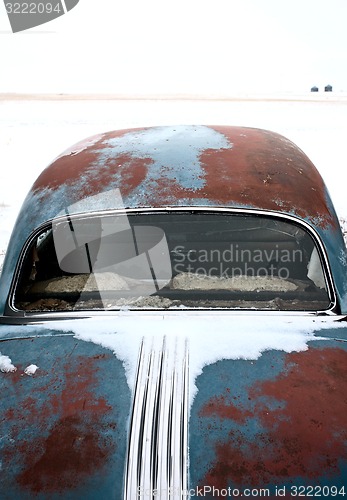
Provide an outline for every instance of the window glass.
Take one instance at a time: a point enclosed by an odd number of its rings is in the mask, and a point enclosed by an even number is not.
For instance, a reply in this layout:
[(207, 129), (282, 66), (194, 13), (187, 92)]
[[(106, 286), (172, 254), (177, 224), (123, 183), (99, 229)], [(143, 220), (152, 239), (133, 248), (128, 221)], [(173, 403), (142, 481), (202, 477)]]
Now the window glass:
[(131, 308), (240, 308), (286, 310), (323, 310), (329, 307), (330, 302), (319, 253), (310, 234), (299, 225), (274, 217), (216, 212), (173, 212), (165, 212), (94, 216), (75, 218), (67, 216), (58, 219), (38, 236), (27, 251), (15, 295), (15, 308), (28, 311), (58, 311)]

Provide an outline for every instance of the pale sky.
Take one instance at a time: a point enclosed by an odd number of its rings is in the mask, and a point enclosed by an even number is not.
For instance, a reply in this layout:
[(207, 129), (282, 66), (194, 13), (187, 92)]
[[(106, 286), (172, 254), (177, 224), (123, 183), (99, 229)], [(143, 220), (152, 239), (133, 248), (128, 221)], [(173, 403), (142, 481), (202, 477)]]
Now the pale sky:
[(41, 26), (24, 32), (12, 34), (3, 2), (0, 0), (0, 92), (89, 92), (127, 94), (177, 94), (230, 96), (245, 92), (307, 92), (315, 84), (322, 90), (325, 85), (332, 84), (334, 91), (347, 91), (347, 0), (136, 0), (80, 0), (78, 5), (64, 16)]

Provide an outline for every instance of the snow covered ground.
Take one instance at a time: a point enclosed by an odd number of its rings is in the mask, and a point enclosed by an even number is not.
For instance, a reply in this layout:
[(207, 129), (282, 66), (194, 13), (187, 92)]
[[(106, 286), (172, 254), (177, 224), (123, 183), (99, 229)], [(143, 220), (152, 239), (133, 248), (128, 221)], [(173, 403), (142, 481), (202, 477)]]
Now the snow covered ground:
[(0, 99), (0, 262), (1, 266), (13, 225), (25, 195), (37, 176), (46, 165), (67, 147), (88, 136), (108, 130), (141, 126), (183, 124), (237, 125), (264, 128), (278, 132), (293, 140), (310, 158), (324, 177), (341, 221), (347, 232), (347, 202), (345, 194), (347, 174), (347, 151), (345, 144), (347, 133), (347, 94), (323, 94), (296, 96), (276, 96), (260, 98), (244, 98), (228, 100), (152, 100), (108, 100), (104, 99), (36, 100)]

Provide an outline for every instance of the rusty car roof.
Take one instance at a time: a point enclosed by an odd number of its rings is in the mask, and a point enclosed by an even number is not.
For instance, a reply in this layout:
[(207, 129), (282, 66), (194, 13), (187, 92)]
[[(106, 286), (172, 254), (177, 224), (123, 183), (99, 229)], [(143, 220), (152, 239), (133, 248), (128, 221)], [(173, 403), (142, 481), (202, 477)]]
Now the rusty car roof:
[[(53, 202), (56, 214), (68, 206), (116, 188), (120, 190), (124, 205), (129, 208), (204, 205), (243, 207), (292, 213), (302, 218), (313, 220), (315, 225), (336, 224), (326, 192), (324, 183), (318, 171), (305, 154), (292, 142), (279, 134), (265, 130), (243, 127), (221, 126), (167, 126), (128, 130), (114, 131), (95, 136), (79, 143), (70, 148), (52, 162), (42, 173), (32, 187), (32, 193), (47, 199), (47, 208)], [(93, 204), (84, 203), (83, 211), (94, 210)], [(110, 208), (107, 201), (106, 206), (99, 205), (97, 209)]]
[[(193, 207), (247, 209), (269, 211), (279, 214), (293, 216), (308, 223), (319, 234), (326, 249), (334, 277), (337, 294), (347, 311), (347, 297), (346, 274), (347, 262), (341, 229), (332, 203), (321, 175), (301, 149), (288, 139), (274, 132), (254, 128), (226, 126), (183, 125), (153, 127), (112, 131), (91, 137), (71, 147), (55, 159), (40, 175), (27, 195), (16, 223), (4, 264), (0, 285), (7, 295), (15, 266), (24, 244), (31, 233), (43, 223), (60, 215), (129, 208)], [(4, 302), (0, 297), (0, 312)]]

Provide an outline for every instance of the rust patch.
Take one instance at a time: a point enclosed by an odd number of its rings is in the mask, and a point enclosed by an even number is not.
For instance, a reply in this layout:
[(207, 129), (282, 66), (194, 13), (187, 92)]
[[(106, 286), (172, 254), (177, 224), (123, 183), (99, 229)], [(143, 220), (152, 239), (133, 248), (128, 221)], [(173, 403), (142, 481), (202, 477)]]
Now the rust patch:
[(10, 380), (13, 385), (15, 385), (19, 383), (22, 379), (22, 378), (27, 376), (22, 372), (24, 372), (24, 368), (17, 364), (16, 365), (16, 369), (15, 371), (6, 373), (6, 377)]
[[(110, 181), (109, 176), (114, 176), (115, 171), (117, 174), (117, 179), (119, 179), (119, 186), (121, 186), (121, 193), (122, 197), (128, 196), (129, 194), (145, 180), (148, 170), (148, 168), (153, 161), (149, 158), (134, 158), (126, 154), (110, 159), (106, 162), (107, 170), (105, 179), (101, 178), (101, 186), (103, 185), (107, 186)], [(97, 184), (99, 188), (99, 182)]]
[(171, 179), (163, 178), (158, 178), (155, 182), (155, 187), (153, 190), (146, 193), (146, 197), (143, 204), (147, 206), (176, 206), (183, 203), (184, 204), (186, 200), (190, 200), (199, 199), (201, 196), (201, 190), (184, 188), (179, 182)]
[[(52, 191), (64, 186), (70, 188), (67, 203), (71, 204), (83, 198), (115, 188), (119, 188), (123, 197), (130, 197), (130, 207), (151, 206), (155, 207), (185, 204), (193, 204), (196, 199), (201, 206), (201, 201), (219, 206), (245, 207), (293, 213), (302, 218), (309, 218), (316, 224), (324, 228), (329, 227), (338, 228), (338, 223), (330, 207), (324, 183), (319, 173), (307, 156), (291, 141), (273, 132), (250, 128), (214, 126), (205, 129), (211, 133), (217, 132), (226, 139), (231, 147), (209, 148), (209, 135), (206, 131), (206, 150), (199, 149), (200, 155), (196, 160), (199, 165), (191, 164), (191, 170), (201, 170), (200, 178), (180, 181), (180, 158), (194, 162), (189, 155), (189, 148), (183, 143), (186, 150), (178, 151), (176, 159), (168, 139), (148, 145), (148, 157), (136, 156), (137, 141), (142, 145), (142, 137), (137, 137), (135, 133), (151, 129), (131, 129), (111, 132), (98, 137), (88, 146), (86, 141), (72, 148), (53, 162), (39, 177), (32, 188), (35, 193), (42, 191), (45, 197), (45, 189)], [(119, 138), (133, 132), (133, 152), (130, 147), (126, 154), (116, 147), (112, 150), (112, 139)], [(151, 149), (160, 148), (162, 165), (152, 166)], [(166, 155), (172, 172), (177, 172), (177, 180), (167, 177)]]
[[(120, 137), (130, 132), (143, 129), (128, 129), (103, 134), (93, 145), (85, 148), (79, 148), (80, 143), (84, 145), (86, 141), (79, 143), (60, 156), (43, 171), (34, 184), (32, 188), (34, 192), (46, 189), (55, 190), (64, 185), (80, 187), (80, 198), (102, 192), (113, 181), (116, 173), (125, 174), (125, 186), (133, 179), (136, 186), (136, 178), (140, 183), (139, 176), (142, 180), (145, 177), (143, 171), (149, 161), (130, 157), (122, 157), (110, 159), (105, 159), (105, 163), (99, 163), (99, 157), (100, 153), (106, 146), (106, 141)], [(134, 168), (135, 172), (130, 171)], [(125, 164), (121, 165), (124, 160)]]
[(239, 129), (239, 133), (230, 134), (229, 127), (214, 127), (212, 128), (226, 136), (234, 146), (230, 149), (214, 150), (207, 150), (202, 154), (200, 159), (206, 174), (206, 185), (203, 190), (203, 196), (209, 199), (216, 199), (220, 203), (227, 205), (233, 205), (248, 206), (270, 210), (293, 212), (302, 217), (320, 218), (322, 227), (336, 224), (327, 205), (324, 182), (316, 168), (304, 153), (290, 141), (275, 133), (253, 129)]
[(9, 408), (5, 413), (5, 419), (7, 420), (19, 422), (34, 423), (37, 418), (37, 410), (36, 408), (37, 404), (36, 399), (32, 397), (27, 397), (22, 403), (20, 409), (16, 408)]
[[(17, 482), (23, 487), (35, 493), (61, 491), (75, 487), (97, 470), (101, 473), (103, 466), (114, 449), (115, 444), (109, 434), (117, 425), (112, 420), (104, 418), (112, 409), (104, 397), (98, 396), (95, 390), (99, 384), (97, 377), (99, 356), (79, 357), (73, 359), (73, 364), (68, 362), (63, 366), (56, 364), (52, 366), (52, 375), (48, 384), (33, 390), (31, 396), (22, 401), (18, 408), (8, 410), (8, 417), (13, 421), (12, 432), (17, 450), (6, 450), (7, 460), (14, 453), (19, 456), (23, 469), (17, 477)], [(33, 437), (19, 441), (18, 436), (26, 428)]]
[(246, 419), (246, 418), (251, 416), (253, 414), (251, 412), (241, 408), (232, 403), (228, 402), (226, 397), (222, 395), (213, 397), (203, 408), (200, 412), (199, 415), (203, 417), (211, 417), (209, 416), (217, 417), (221, 419), (231, 419), (239, 423), (243, 423)]
[[(52, 165), (52, 171), (50, 171), (49, 180), (43, 180), (47, 184), (50, 189), (56, 189), (62, 185), (68, 185), (78, 189), (78, 198), (81, 199), (103, 192), (104, 190), (111, 189), (112, 185), (116, 187), (121, 186), (121, 195), (125, 196), (138, 186), (145, 178), (148, 166), (152, 160), (146, 159), (133, 158), (127, 155), (123, 155), (118, 157), (106, 160), (101, 169), (97, 168), (93, 165), (85, 168), (82, 163), (77, 163), (75, 157), (63, 157)], [(87, 157), (83, 159), (89, 164), (88, 158), (97, 157), (96, 153), (81, 153)], [(36, 183), (32, 189), (37, 190), (37, 184)], [(40, 177), (37, 182), (41, 184), (42, 180)], [(75, 198), (72, 202), (78, 201)]]
[(98, 155), (98, 149), (100, 149), (103, 140), (101, 139), (94, 144), (93, 148), (82, 151), (76, 154), (71, 153), (69, 154), (61, 155), (42, 172), (35, 182), (32, 188), (33, 192), (49, 189), (54, 190), (65, 184), (72, 184), (76, 182), (90, 166), (92, 164), (97, 161)]
[(19, 447), (21, 452), (33, 456), (38, 453), (39, 458), (36, 462), (29, 466), (18, 476), (18, 481), (21, 486), (29, 489), (34, 492), (56, 492), (75, 487), (84, 478), (101, 469), (110, 452), (110, 444), (105, 436), (107, 429), (102, 425), (95, 415), (90, 415), (86, 418), (75, 415), (62, 418), (51, 428), (48, 437), (30, 445), (25, 443)]
[[(82, 411), (92, 412), (95, 414), (103, 414), (112, 408), (106, 402), (104, 398), (96, 398), (93, 389), (96, 383), (95, 377), (98, 370), (96, 362), (100, 357), (94, 356), (91, 358), (81, 358), (77, 365), (70, 371), (68, 365), (65, 370), (65, 385), (60, 394), (52, 394), (50, 398), (49, 404), (47, 404), (47, 414), (51, 415), (53, 410), (54, 414), (60, 414), (64, 418), (78, 413)], [(51, 408), (48, 407), (50, 403)]]
[[(330, 348), (321, 350), (313, 348), (306, 352), (288, 354), (286, 358), (286, 368), (278, 378), (255, 384), (249, 391), (252, 410), (239, 407), (237, 412), (215, 397), (210, 406), (203, 411), (223, 419), (236, 417), (237, 421), (243, 423), (248, 416), (260, 423), (260, 431), (254, 439), (247, 436), (247, 424), (238, 431), (231, 433), (225, 441), (215, 443), (216, 461), (202, 482), (220, 488), (226, 488), (228, 484), (260, 486), (271, 483), (278, 484), (292, 478), (306, 478), (313, 481), (325, 476), (339, 478), (339, 460), (347, 461), (347, 396), (346, 391), (347, 369), (347, 352), (339, 349)], [(282, 403), (273, 409), (273, 402)]]

